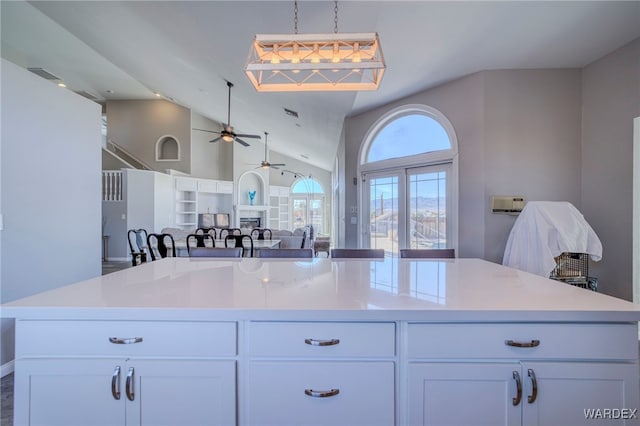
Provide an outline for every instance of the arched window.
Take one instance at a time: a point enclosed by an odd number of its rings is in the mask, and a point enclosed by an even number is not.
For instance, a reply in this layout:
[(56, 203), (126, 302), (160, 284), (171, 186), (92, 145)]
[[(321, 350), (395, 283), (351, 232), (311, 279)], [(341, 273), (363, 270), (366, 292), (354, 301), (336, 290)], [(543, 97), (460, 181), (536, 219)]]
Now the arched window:
[(302, 177), (295, 180), (291, 187), (292, 215), (293, 229), (303, 227), (308, 224), (313, 224), (316, 235), (325, 232), (326, 223), (325, 204), (325, 194), (322, 185), (317, 181), (311, 177)]
[(361, 223), (363, 227), (361, 245), (365, 247), (384, 248), (387, 253), (397, 254), (401, 248), (457, 248), (457, 140), (451, 123), (439, 110), (423, 105), (407, 105), (395, 109), (382, 116), (369, 130), (361, 148), (359, 168), (363, 184), (361, 188)]

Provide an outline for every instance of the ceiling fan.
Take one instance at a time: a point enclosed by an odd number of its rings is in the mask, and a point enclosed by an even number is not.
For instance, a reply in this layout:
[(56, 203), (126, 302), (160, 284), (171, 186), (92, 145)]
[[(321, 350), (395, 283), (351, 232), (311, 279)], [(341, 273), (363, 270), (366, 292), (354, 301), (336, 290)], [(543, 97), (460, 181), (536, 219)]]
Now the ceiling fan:
[(270, 169), (268, 168), (279, 169), (277, 168), (287, 165), (283, 163), (272, 163), (268, 162), (267, 156), (268, 148), (268, 132), (264, 132), (265, 138), (265, 152), (264, 159), (257, 168)]
[(202, 131), (216, 134), (220, 135), (208, 142), (217, 142), (221, 140), (226, 142), (230, 142), (234, 141), (244, 146), (251, 146), (247, 142), (240, 138), (250, 138), (259, 139), (262, 137), (258, 135), (244, 134), (238, 134), (234, 132), (233, 126), (231, 126), (230, 121), (231, 95), (231, 89), (233, 86), (232, 82), (227, 81), (228, 91), (228, 113), (227, 124), (223, 123), (224, 129), (220, 132), (203, 129), (194, 128), (194, 130)]

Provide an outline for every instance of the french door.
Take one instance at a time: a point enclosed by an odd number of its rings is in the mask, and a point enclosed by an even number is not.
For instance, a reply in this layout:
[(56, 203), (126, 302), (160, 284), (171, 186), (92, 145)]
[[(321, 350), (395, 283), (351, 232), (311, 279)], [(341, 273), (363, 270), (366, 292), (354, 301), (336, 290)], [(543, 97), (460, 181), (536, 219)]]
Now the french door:
[(404, 168), (363, 174), (363, 212), (362, 247), (383, 248), (386, 254), (398, 255), (400, 248), (443, 248), (452, 246), (446, 230), (450, 229), (451, 215), (451, 195), (450, 180), (451, 170), (451, 163), (420, 167)]

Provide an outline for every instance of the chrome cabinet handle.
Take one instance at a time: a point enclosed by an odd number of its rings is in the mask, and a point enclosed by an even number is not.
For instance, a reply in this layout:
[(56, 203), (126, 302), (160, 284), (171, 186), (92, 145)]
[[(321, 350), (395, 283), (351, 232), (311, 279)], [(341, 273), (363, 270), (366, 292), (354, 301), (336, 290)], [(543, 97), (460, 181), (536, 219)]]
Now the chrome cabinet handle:
[(519, 373), (517, 373), (519, 372), (514, 370), (513, 373), (513, 378), (515, 379), (516, 383), (516, 395), (513, 399), (512, 401), (514, 406), (516, 406), (520, 403), (522, 395), (522, 385)]
[(536, 347), (540, 345), (540, 340), (535, 339), (528, 342), (520, 342), (512, 340), (507, 340), (506, 339), (505, 344), (509, 346), (523, 348), (529, 348)]
[(328, 391), (315, 391), (311, 389), (305, 389), (304, 392), (308, 396), (321, 398), (334, 396), (339, 394), (339, 389), (332, 389)]
[(130, 401), (134, 401), (135, 397), (134, 388), (134, 367), (130, 367), (128, 371), (127, 377), (126, 380), (126, 393), (127, 397)]
[(336, 345), (340, 343), (340, 339), (320, 340), (309, 338), (305, 339), (305, 344), (306, 344), (314, 346), (331, 346)]
[(119, 400), (121, 395), (120, 388), (120, 366), (116, 366), (112, 375), (111, 388), (112, 395), (114, 399)]
[(143, 341), (143, 338), (141, 337), (125, 338), (111, 337), (110, 336), (109, 341), (114, 344), (130, 344), (139, 343)]
[(537, 386), (537, 381), (535, 373), (532, 369), (528, 369), (528, 376), (530, 377), (532, 384), (532, 393), (527, 398), (528, 403), (532, 403), (536, 401), (538, 391)]

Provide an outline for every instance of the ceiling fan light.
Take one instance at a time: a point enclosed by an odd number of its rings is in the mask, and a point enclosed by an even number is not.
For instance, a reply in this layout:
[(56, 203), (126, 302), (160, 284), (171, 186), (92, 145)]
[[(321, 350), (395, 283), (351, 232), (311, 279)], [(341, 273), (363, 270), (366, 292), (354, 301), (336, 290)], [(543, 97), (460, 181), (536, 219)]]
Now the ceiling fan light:
[(230, 135), (223, 135), (222, 138), (223, 141), (228, 142), (233, 142), (234, 138)]

